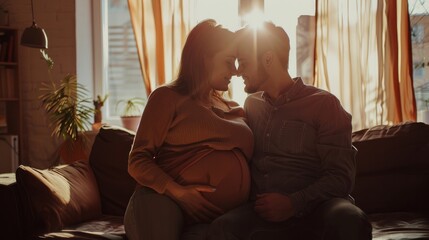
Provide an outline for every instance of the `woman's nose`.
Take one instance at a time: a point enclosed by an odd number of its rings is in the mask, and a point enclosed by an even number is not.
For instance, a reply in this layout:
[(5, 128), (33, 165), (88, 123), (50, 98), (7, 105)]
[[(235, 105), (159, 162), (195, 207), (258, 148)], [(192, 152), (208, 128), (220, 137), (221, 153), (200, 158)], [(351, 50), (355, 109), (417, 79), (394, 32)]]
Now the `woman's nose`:
[(242, 73), (242, 69), (239, 65), (236, 69), (236, 75), (239, 77), (241, 77)]
[(231, 70), (231, 75), (233, 75), (233, 76), (238, 74), (238, 71), (236, 67), (233, 67)]

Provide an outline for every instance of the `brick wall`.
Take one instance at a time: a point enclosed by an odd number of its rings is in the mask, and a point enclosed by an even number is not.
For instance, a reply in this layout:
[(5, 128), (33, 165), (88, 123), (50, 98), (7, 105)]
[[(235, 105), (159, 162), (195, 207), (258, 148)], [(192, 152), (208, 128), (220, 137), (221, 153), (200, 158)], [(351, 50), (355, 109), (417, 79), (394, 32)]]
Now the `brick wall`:
[[(21, 164), (24, 164), (40, 168), (45, 168), (50, 166), (58, 161), (58, 155), (57, 150), (61, 140), (51, 136), (51, 129), (45, 113), (38, 99), (41, 82), (48, 80), (49, 78), (46, 65), (40, 58), (40, 51), (36, 49), (18, 46), (19, 62), (19, 74), (21, 85), (22, 128), (21, 145), (22, 153), (20, 157)], [(34, 0), (34, 10), (36, 23), (45, 30), (48, 37), (49, 48), (47, 51), (53, 59), (55, 63), (52, 78), (57, 81), (69, 73), (76, 73), (76, 52), (75, 29), (75, 0)], [(31, 0), (8, 0), (5, 5), (10, 14), (10, 26), (20, 29), (19, 34), (21, 35), (24, 29), (32, 24), (31, 9)]]

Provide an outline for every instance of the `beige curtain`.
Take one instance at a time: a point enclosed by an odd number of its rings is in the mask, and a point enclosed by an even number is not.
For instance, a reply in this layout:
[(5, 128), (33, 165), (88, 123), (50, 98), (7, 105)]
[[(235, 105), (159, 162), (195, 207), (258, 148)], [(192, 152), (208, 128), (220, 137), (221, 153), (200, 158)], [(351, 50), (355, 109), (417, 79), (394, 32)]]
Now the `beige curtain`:
[(146, 91), (148, 95), (157, 87), (172, 80), (178, 69), (181, 51), (190, 28), (189, 23), (189, 5), (188, 0), (128, 0), (129, 9), (136, 40), (137, 49)]
[(353, 131), (381, 124), (390, 124), (416, 120), (416, 108), (412, 80), (412, 71), (409, 21), (407, 0), (317, 0), (315, 63), (315, 85), (331, 92), (337, 96), (347, 111), (353, 115)]

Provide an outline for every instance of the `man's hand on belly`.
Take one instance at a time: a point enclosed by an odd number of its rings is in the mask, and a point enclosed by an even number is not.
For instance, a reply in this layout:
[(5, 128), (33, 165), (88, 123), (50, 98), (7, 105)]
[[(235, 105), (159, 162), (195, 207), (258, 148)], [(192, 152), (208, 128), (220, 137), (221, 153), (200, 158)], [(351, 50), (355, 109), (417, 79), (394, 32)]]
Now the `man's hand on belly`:
[(294, 215), (295, 211), (292, 206), (290, 198), (288, 196), (278, 193), (265, 193), (263, 194), (258, 194), (255, 202), (254, 209), (257, 214), (267, 221), (276, 222), (284, 221), (288, 219)]

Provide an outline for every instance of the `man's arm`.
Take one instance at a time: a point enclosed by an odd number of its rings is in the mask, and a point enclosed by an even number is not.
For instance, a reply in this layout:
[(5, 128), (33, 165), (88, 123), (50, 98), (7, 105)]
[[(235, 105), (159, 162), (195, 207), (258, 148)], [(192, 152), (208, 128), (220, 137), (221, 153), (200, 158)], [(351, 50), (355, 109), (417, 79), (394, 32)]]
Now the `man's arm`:
[(356, 167), (355, 160), (355, 156), (356, 150), (352, 147), (351, 140), (352, 127), (351, 124), (351, 115), (345, 111), (336, 97), (330, 95), (326, 97), (321, 105), (326, 107), (320, 109), (317, 121), (319, 125), (318, 130), (316, 147), (318, 155), (321, 161), (321, 168), (322, 176), (312, 184), (305, 188), (289, 195), (297, 214), (302, 215), (308, 214), (316, 205), (325, 200), (338, 197), (347, 197), (350, 193), (354, 185)]

